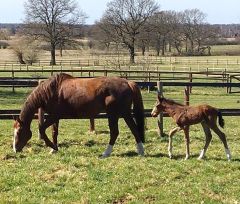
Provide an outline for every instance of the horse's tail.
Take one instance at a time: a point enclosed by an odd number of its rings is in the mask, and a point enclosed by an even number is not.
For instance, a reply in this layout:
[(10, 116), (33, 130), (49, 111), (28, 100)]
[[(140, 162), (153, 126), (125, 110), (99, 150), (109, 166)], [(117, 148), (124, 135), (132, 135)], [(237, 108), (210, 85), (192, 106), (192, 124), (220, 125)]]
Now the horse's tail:
[(128, 83), (131, 88), (133, 92), (133, 111), (135, 119), (135, 120), (140, 137), (141, 140), (144, 144), (145, 140), (145, 126), (144, 109), (143, 102), (141, 93), (139, 88), (135, 82), (129, 81), (128, 82)]
[(224, 128), (224, 123), (225, 125), (224, 120), (222, 116), (222, 113), (219, 111), (218, 110), (218, 115), (219, 121), (218, 121), (220, 126), (223, 128)]

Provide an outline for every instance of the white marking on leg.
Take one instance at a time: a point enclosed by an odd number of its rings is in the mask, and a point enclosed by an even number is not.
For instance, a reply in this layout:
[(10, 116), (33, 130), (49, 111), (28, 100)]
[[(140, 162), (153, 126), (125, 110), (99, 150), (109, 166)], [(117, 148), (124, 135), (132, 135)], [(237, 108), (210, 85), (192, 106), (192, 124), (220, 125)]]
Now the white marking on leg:
[(170, 159), (172, 159), (172, 148), (169, 143), (168, 150), (168, 154)]
[(185, 160), (188, 160), (189, 158), (189, 154), (186, 154)]
[(228, 161), (232, 160), (231, 159), (231, 153), (229, 149), (225, 149), (225, 151)]
[(158, 115), (157, 112), (158, 111), (156, 107), (157, 106), (155, 106), (152, 111), (151, 114), (153, 117), (157, 116)]
[(205, 153), (205, 151), (206, 150), (202, 149), (198, 158), (198, 160), (200, 160), (204, 157)]
[(169, 158), (172, 159), (172, 136), (170, 136), (169, 139), (168, 150)]
[(105, 158), (110, 156), (113, 148), (113, 147), (114, 146), (109, 144), (107, 148), (102, 155), (101, 159), (102, 158)]
[(13, 142), (13, 150), (16, 154), (16, 138), (15, 140), (18, 130), (17, 128), (14, 129)]
[(49, 153), (52, 154), (58, 153), (57, 152), (57, 150), (53, 149), (51, 149)]
[(140, 143), (137, 143), (136, 147), (137, 145), (137, 152), (140, 156), (144, 156), (144, 147), (142, 142), (138, 142)]

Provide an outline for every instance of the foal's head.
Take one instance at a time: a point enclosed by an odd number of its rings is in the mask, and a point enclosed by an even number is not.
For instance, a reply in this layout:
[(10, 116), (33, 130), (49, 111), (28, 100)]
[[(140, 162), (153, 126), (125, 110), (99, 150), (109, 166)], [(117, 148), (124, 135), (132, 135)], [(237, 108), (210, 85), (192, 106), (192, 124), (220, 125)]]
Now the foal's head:
[(32, 137), (32, 133), (29, 127), (24, 126), (23, 122), (19, 119), (16, 119), (14, 123), (14, 127), (13, 144), (13, 148), (14, 152), (20, 152), (30, 139)]
[(163, 104), (164, 98), (159, 95), (158, 94), (158, 98), (156, 103), (151, 113), (152, 117), (157, 117), (160, 112), (163, 111), (164, 107)]

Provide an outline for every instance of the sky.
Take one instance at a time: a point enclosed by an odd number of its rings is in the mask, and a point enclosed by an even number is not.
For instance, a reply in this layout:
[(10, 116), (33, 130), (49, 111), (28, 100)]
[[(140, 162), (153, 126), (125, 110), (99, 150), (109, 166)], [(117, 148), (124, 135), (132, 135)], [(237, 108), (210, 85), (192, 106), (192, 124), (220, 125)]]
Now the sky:
[[(171, 10), (182, 11), (186, 9), (191, 9), (198, 8), (207, 15), (206, 20), (208, 23), (215, 24), (221, 24), (240, 23), (240, 0), (155, 0), (160, 6), (161, 10)], [(24, 2), (27, 0), (0, 0), (0, 23), (19, 23), (23, 22), (24, 18)], [(82, 10), (86, 13), (88, 17), (86, 20), (86, 24), (93, 24), (95, 21), (100, 19), (107, 7), (107, 2), (112, 0), (76, 0)]]

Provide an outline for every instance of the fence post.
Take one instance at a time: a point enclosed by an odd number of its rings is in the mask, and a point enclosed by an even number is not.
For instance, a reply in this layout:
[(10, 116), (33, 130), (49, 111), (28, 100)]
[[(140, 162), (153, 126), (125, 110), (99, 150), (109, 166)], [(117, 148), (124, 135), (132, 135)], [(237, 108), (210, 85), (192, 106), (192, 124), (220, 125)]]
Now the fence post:
[[(193, 76), (192, 75), (194, 74), (190, 73), (189, 74), (189, 82), (192, 82), (193, 80)], [(189, 89), (189, 93), (192, 93), (192, 86), (190, 86)]]
[[(14, 75), (14, 70), (12, 70), (12, 80), (14, 81), (15, 76)], [(15, 86), (13, 84), (12, 88), (12, 92), (15, 93)]]
[(185, 105), (188, 105), (189, 107), (190, 101), (190, 87), (188, 86), (186, 86), (184, 90), (185, 96)]
[[(163, 126), (163, 112), (160, 112), (159, 116), (158, 117), (158, 132), (160, 137), (164, 137)], [(163, 97), (163, 86), (162, 82), (158, 81), (157, 83), (158, 95), (161, 97)]]
[[(151, 75), (149, 70), (148, 75), (148, 82), (152, 81), (151, 80)], [(150, 93), (150, 86), (148, 86), (148, 93)]]

